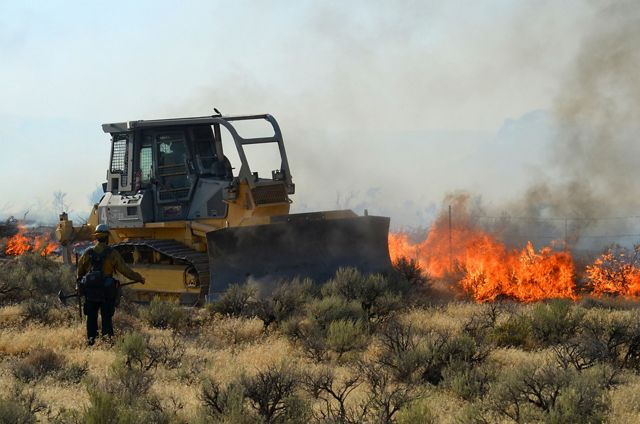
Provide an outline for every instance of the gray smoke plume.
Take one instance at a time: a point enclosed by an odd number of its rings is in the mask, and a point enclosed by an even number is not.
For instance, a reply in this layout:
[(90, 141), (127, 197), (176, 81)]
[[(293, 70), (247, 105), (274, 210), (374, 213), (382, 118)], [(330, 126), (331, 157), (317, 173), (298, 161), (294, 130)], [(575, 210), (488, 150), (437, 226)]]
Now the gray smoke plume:
[(617, 241), (638, 229), (638, 220), (632, 217), (640, 215), (640, 169), (638, 165), (640, 148), (640, 3), (633, 1), (611, 3), (600, 7), (582, 40), (579, 53), (567, 73), (554, 103), (553, 113), (557, 130), (550, 154), (553, 177), (549, 174), (533, 184), (526, 193), (524, 200), (511, 205), (510, 212), (516, 216), (549, 217), (567, 217), (568, 221), (557, 223), (555, 234), (564, 234), (572, 244), (580, 243), (584, 246), (596, 246), (605, 242)]
[[(216, 105), (226, 113), (272, 112), (281, 123), (297, 188), (294, 212), (346, 207), (392, 217), (395, 224), (428, 225), (435, 214), (433, 200), (459, 188), (483, 197), (485, 205), (480, 212), (493, 218), (481, 222), (515, 244), (536, 237), (535, 245), (566, 239), (573, 245), (591, 240), (595, 244), (616, 241), (591, 236), (633, 233), (634, 220), (597, 219), (637, 214), (637, 179), (639, 91), (640, 2), (563, 1), (515, 2), (508, 6), (447, 2), (361, 2), (358, 14), (336, 2), (313, 3), (297, 20), (288, 21), (287, 35), (277, 41), (283, 53), (270, 57), (265, 66), (281, 70), (280, 77), (268, 79), (246, 65), (230, 64), (230, 77), (220, 75), (192, 99), (167, 105), (165, 116), (197, 114)], [(541, 143), (509, 138), (492, 144), (495, 128), (504, 117), (530, 114), (533, 108), (547, 108), (552, 96), (551, 132), (537, 135)], [(543, 138), (549, 151), (532, 178), (527, 178), (526, 157), (540, 150)], [(492, 7), (501, 10), (500, 14), (486, 13)]]

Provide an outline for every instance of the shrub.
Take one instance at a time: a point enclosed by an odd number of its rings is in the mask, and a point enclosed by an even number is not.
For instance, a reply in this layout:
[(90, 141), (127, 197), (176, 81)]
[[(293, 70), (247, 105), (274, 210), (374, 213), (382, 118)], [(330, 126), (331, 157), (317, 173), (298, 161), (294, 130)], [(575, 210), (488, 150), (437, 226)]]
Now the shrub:
[(210, 378), (203, 380), (200, 393), (199, 398), (203, 406), (200, 412), (200, 419), (205, 422), (245, 423), (255, 421), (247, 418), (247, 412), (244, 406), (244, 388), (236, 382), (232, 383), (224, 388), (217, 382)]
[(172, 418), (164, 409), (156, 398), (141, 396), (125, 401), (114, 394), (99, 388), (94, 387), (88, 389), (90, 402), (89, 406), (85, 408), (79, 421), (83, 423), (92, 424), (129, 424), (150, 423), (167, 424), (171, 422), (181, 422)]
[(461, 424), (488, 424), (496, 422), (500, 422), (498, 419), (493, 417), (489, 408), (481, 401), (470, 403), (465, 403), (461, 409), (457, 413), (455, 417), (456, 418), (455, 422)]
[(412, 383), (417, 374), (422, 374), (424, 365), (428, 362), (429, 353), (425, 342), (418, 337), (414, 328), (411, 324), (406, 325), (394, 319), (392, 319), (383, 326), (379, 334), (379, 340), (382, 347), (382, 352), (377, 360), (391, 370), (396, 381), (407, 383)]
[(357, 321), (364, 318), (361, 306), (355, 301), (349, 301), (343, 298), (336, 296), (327, 296), (321, 299), (315, 299), (308, 303), (306, 309), (308, 319), (318, 324), (321, 330), (326, 331), (332, 321), (344, 320)]
[(606, 362), (618, 364), (622, 366), (635, 367), (639, 366), (640, 352), (640, 327), (638, 323), (638, 313), (631, 316), (618, 312), (609, 312), (601, 310), (592, 310), (587, 313), (582, 321), (579, 332), (571, 342), (578, 346), (578, 351), (585, 362)]
[(111, 366), (109, 374), (112, 379), (107, 382), (107, 388), (110, 393), (116, 395), (128, 404), (133, 403), (136, 398), (140, 396), (145, 396), (149, 391), (154, 380), (153, 376), (149, 371), (142, 368), (134, 368), (127, 366), (126, 362), (116, 361)]
[(15, 378), (20, 381), (24, 382), (28, 382), (41, 379), (47, 375), (50, 375), (60, 370), (64, 364), (64, 359), (59, 355), (49, 349), (38, 349), (33, 351), (26, 357), (15, 365), (13, 372)]
[(159, 297), (155, 297), (145, 309), (141, 312), (142, 317), (150, 326), (158, 328), (169, 328), (178, 329), (184, 326), (186, 319), (185, 311), (178, 305), (174, 303), (161, 300)]
[(391, 319), (383, 328), (380, 334), (380, 342), (383, 349), (376, 361), (388, 368), (396, 381), (411, 384), (419, 376), (425, 381), (435, 385), (439, 384), (443, 379), (443, 371), (449, 366), (461, 368), (475, 366), (483, 362), (489, 351), (484, 347), (479, 345), (468, 334), (456, 335), (443, 331), (432, 331), (425, 336), (419, 336), (410, 324), (405, 325)]
[(343, 299), (348, 302), (355, 302), (361, 307), (367, 321), (380, 317), (388, 315), (393, 310), (397, 309), (400, 303), (398, 291), (393, 289), (389, 282), (389, 279), (379, 274), (362, 275), (356, 268), (339, 268), (334, 277), (322, 287), (322, 292), (325, 297), (338, 297)]
[(488, 391), (491, 384), (495, 378), (495, 370), (491, 367), (484, 364), (480, 366), (474, 367), (468, 364), (452, 363), (443, 370), (443, 382), (446, 387), (463, 400), (470, 401), (484, 396)]
[(578, 309), (572, 308), (572, 302), (564, 299), (553, 299), (545, 303), (539, 303), (534, 306), (531, 315), (531, 328), (533, 333), (537, 340), (546, 345), (552, 344), (556, 344), (575, 334), (581, 319), (581, 315)]
[(149, 338), (136, 333), (126, 335), (119, 340), (116, 346), (117, 356), (115, 361), (111, 364), (107, 377), (103, 380), (90, 379), (87, 383), (87, 389), (91, 403), (86, 407), (77, 421), (92, 423), (127, 423), (136, 424), (142, 422), (164, 423), (175, 422), (183, 422), (175, 415), (184, 406), (173, 397), (169, 395), (168, 402), (164, 403), (150, 391), (154, 380), (154, 372), (158, 364), (163, 363), (166, 352), (162, 344), (152, 344)]
[(640, 305), (637, 299), (633, 299), (606, 295), (601, 295), (597, 296), (583, 296), (578, 303), (583, 308), (588, 309), (592, 309), (596, 308), (612, 310), (626, 310), (637, 309)]
[(152, 339), (139, 333), (129, 333), (122, 337), (117, 344), (116, 348), (120, 356), (120, 360), (128, 369), (136, 369), (144, 371), (153, 371), (158, 365), (162, 364), (171, 369), (179, 367), (185, 352), (185, 348), (183, 340), (178, 335), (178, 333), (172, 332), (169, 338)]
[(548, 422), (556, 424), (588, 423), (601, 422), (605, 422), (605, 414), (608, 408), (606, 397), (602, 395), (606, 385), (602, 375), (601, 370), (596, 367), (576, 375), (566, 388), (564, 388), (553, 405), (550, 409)]
[[(348, 351), (359, 348), (365, 345), (367, 341), (362, 308), (354, 301), (350, 301), (338, 296), (328, 296), (321, 299), (315, 299), (306, 304), (306, 318), (293, 317), (281, 325), (283, 332), (291, 338), (299, 342), (302, 349), (308, 356), (317, 361), (325, 360), (328, 349), (336, 351), (339, 356)], [(331, 336), (331, 341), (327, 340)]]
[(569, 379), (569, 375), (565, 370), (550, 363), (528, 362), (507, 370), (501, 374), (497, 384), (493, 388), (490, 394), (492, 405), (496, 412), (517, 422), (526, 422), (541, 419), (544, 412), (548, 412), (553, 406), (558, 395)]
[(55, 295), (61, 288), (65, 291), (73, 291), (75, 284), (75, 275), (69, 267), (36, 254), (24, 254), (5, 264), (0, 275), (0, 300), (40, 299), (47, 295)]
[(215, 324), (210, 333), (215, 341), (224, 345), (229, 345), (236, 346), (243, 343), (247, 343), (258, 340), (263, 333), (263, 327), (257, 319), (250, 319), (238, 317), (226, 317), (222, 319), (215, 321)]
[(365, 282), (365, 277), (356, 268), (348, 267), (342, 267), (337, 270), (335, 276), (324, 284), (322, 288), (322, 294), (325, 296), (338, 296), (348, 301), (360, 300)]
[(89, 391), (90, 404), (84, 411), (82, 418), (82, 422), (89, 424), (116, 424), (120, 422), (118, 415), (119, 406), (120, 402), (111, 394), (95, 389)]
[(106, 392), (116, 395), (120, 399), (132, 404), (137, 396), (145, 396), (149, 391), (154, 380), (154, 372), (159, 364), (163, 364), (169, 368), (176, 368), (180, 366), (182, 357), (184, 353), (184, 347), (181, 341), (174, 346), (174, 342), (164, 340), (159, 343), (138, 333), (130, 333), (121, 338), (118, 342), (116, 348), (118, 356), (111, 366), (105, 388)]
[(391, 292), (386, 292), (381, 296), (377, 298), (370, 308), (365, 310), (369, 322), (376, 324), (378, 324), (386, 319), (394, 313), (403, 307), (403, 298), (400, 294), (396, 294)]
[(325, 336), (325, 332), (315, 320), (301, 320), (294, 317), (283, 323), (282, 330), (288, 337), (298, 342), (301, 348), (306, 355), (317, 362), (323, 361), (327, 356), (328, 348)]
[(407, 405), (398, 412), (397, 417), (397, 424), (413, 424), (417, 423), (426, 424), (433, 424), (437, 422), (433, 414), (425, 401), (414, 401)]
[(350, 351), (365, 348), (368, 342), (368, 339), (365, 328), (361, 321), (342, 320), (332, 321), (327, 330), (326, 339), (326, 343), (329, 348), (330, 349), (337, 353), (339, 358), (345, 353)]
[(442, 362), (451, 363), (459, 362), (463, 363), (476, 364), (484, 360), (488, 353), (487, 351), (481, 350), (472, 338), (466, 335), (461, 335), (457, 336), (451, 336), (446, 339), (445, 343), (438, 344), (436, 349), (434, 351), (434, 355), (436, 359)]
[(76, 384), (80, 383), (87, 373), (88, 367), (86, 363), (84, 364), (72, 364), (65, 367), (59, 370), (57, 374), (58, 379), (69, 383)]
[(26, 319), (32, 321), (37, 321), (41, 323), (46, 323), (50, 322), (50, 310), (53, 305), (49, 301), (41, 299), (29, 299), (24, 302), (22, 306), (23, 310), (23, 314)]
[(553, 347), (557, 362), (564, 368), (572, 367), (578, 371), (592, 367), (599, 362), (608, 359), (608, 353), (606, 347), (596, 340), (588, 339), (579, 336), (570, 338), (570, 339), (558, 345)]
[(254, 312), (257, 287), (249, 283), (241, 285), (237, 284), (230, 285), (221, 297), (216, 301), (211, 303), (208, 307), (212, 311), (227, 315), (236, 316), (251, 316)]
[(271, 297), (257, 301), (255, 308), (255, 313), (263, 322), (266, 329), (272, 322), (281, 323), (285, 321), (295, 314), (301, 313), (305, 304), (312, 296), (314, 287), (313, 282), (309, 279), (300, 280), (296, 278), (292, 281), (283, 283), (277, 286)]
[(361, 384), (362, 380), (360, 373), (352, 373), (341, 380), (337, 379), (335, 373), (332, 368), (324, 367), (317, 372), (305, 374), (302, 379), (302, 383), (306, 390), (313, 398), (322, 401), (316, 410), (315, 417), (318, 422), (334, 422), (338, 423), (349, 422), (357, 422), (357, 417), (362, 417), (364, 411), (354, 411), (354, 409), (347, 407), (347, 400), (355, 389)]
[(39, 400), (33, 390), (25, 390), (19, 386), (12, 387), (14, 388), (5, 387), (0, 399), (0, 424), (29, 424), (37, 422), (37, 418), (36, 414), (47, 409), (47, 405)]
[(14, 400), (0, 399), (0, 424), (27, 424), (36, 423), (36, 416), (22, 404)]
[(182, 362), (180, 367), (177, 370), (177, 375), (181, 382), (189, 386), (190, 386), (201, 381), (201, 378), (204, 374), (207, 367), (207, 359), (199, 357), (191, 357), (187, 360)]
[(429, 281), (429, 277), (423, 271), (416, 260), (405, 256), (402, 256), (393, 263), (394, 270), (403, 278), (413, 286), (418, 286), (425, 285)]
[(473, 313), (469, 319), (464, 323), (463, 328), (464, 333), (467, 334), (473, 338), (478, 342), (482, 342), (489, 337), (496, 325), (498, 319), (505, 310), (505, 306), (503, 303), (495, 302), (481, 304), (481, 310)]
[(300, 399), (295, 396), (295, 391), (298, 387), (299, 381), (298, 375), (290, 368), (284, 365), (277, 366), (269, 366), (266, 370), (260, 371), (254, 376), (241, 376), (240, 383), (244, 390), (245, 395), (249, 400), (252, 407), (265, 422), (270, 423), (283, 421), (284, 417), (290, 415), (287, 411), (294, 407), (297, 409), (304, 409)]
[(490, 392), (492, 406), (496, 412), (517, 422), (543, 421), (560, 423), (581, 422), (600, 422), (606, 407), (604, 396), (604, 391), (612, 380), (611, 370), (599, 366), (580, 373), (571, 368), (562, 368), (545, 357), (545, 359), (530, 361), (503, 372), (500, 379)]
[(482, 362), (488, 354), (488, 351), (478, 348), (474, 340), (467, 335), (453, 336), (444, 333), (436, 333), (434, 338), (429, 341), (427, 351), (422, 365), (423, 369), (423, 379), (432, 384), (437, 385), (443, 380), (443, 372), (449, 366), (473, 366)]
[(158, 344), (150, 344), (150, 350), (154, 352), (153, 354), (159, 357), (159, 362), (169, 369), (177, 369), (181, 364), (186, 351), (184, 340), (177, 331), (172, 331), (169, 338), (162, 338)]
[(507, 321), (496, 325), (490, 333), (490, 338), (497, 346), (504, 347), (521, 347), (527, 349), (533, 348), (533, 340), (531, 322), (529, 318), (523, 315), (516, 315), (510, 317)]
[(146, 354), (147, 344), (147, 340), (141, 333), (127, 333), (118, 342), (116, 346), (117, 351), (123, 358), (127, 366), (131, 368), (135, 367), (139, 368), (150, 369), (152, 365), (147, 362)]
[[(203, 422), (246, 423), (307, 423), (310, 417), (311, 411), (306, 402), (294, 394), (299, 384), (298, 374), (286, 365), (269, 366), (266, 370), (259, 371), (255, 376), (244, 376), (224, 387), (211, 378), (205, 379), (201, 387), (200, 398), (202, 405), (199, 418)], [(245, 400), (252, 407), (249, 411), (245, 406)]]
[(392, 377), (387, 368), (379, 364), (372, 362), (363, 362), (359, 364), (358, 370), (362, 375), (369, 389), (366, 404), (366, 408), (362, 408), (368, 419), (359, 421), (387, 423), (395, 422), (394, 416), (403, 408), (422, 396), (415, 385), (407, 385), (399, 383), (394, 383)]

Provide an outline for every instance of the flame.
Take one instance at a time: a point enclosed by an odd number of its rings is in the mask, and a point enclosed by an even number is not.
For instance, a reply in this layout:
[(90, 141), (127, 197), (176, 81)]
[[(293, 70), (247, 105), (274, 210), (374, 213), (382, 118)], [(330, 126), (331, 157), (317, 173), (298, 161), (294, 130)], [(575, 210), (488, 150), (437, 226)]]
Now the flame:
[(6, 246), (5, 250), (5, 254), (13, 256), (18, 256), (26, 253), (32, 250), (29, 238), (25, 236), (25, 230), (22, 226), (18, 233), (9, 239)]
[(18, 256), (31, 252), (38, 253), (42, 256), (47, 256), (54, 252), (59, 245), (58, 243), (51, 241), (49, 234), (39, 235), (31, 235), (27, 233), (27, 229), (23, 226), (19, 226), (19, 232), (10, 238), (8, 239), (5, 250), (5, 255)]
[(640, 296), (640, 270), (638, 267), (640, 264), (640, 246), (636, 246), (632, 252), (618, 246), (613, 246), (608, 249), (590, 265), (586, 267), (586, 274), (594, 294), (601, 295)]
[(420, 267), (432, 277), (457, 281), (463, 289), (477, 301), (490, 301), (503, 297), (511, 298), (523, 302), (529, 302), (551, 298), (576, 298), (574, 275), (574, 264), (571, 254), (566, 251), (554, 251), (550, 246), (536, 250), (530, 242), (522, 249), (509, 249), (495, 237), (473, 223), (462, 203), (450, 229), (448, 215), (440, 216), (428, 232), (424, 241), (417, 243), (411, 242), (405, 233), (389, 234), (389, 250), (393, 262), (403, 256), (417, 260)]

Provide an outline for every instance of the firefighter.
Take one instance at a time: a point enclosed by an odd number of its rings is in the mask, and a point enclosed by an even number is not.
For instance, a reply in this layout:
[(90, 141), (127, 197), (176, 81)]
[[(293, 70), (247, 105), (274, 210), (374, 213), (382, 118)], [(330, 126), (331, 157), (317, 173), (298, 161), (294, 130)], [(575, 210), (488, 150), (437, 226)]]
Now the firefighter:
[(144, 284), (144, 278), (138, 273), (132, 270), (124, 261), (119, 252), (108, 246), (109, 229), (106, 224), (99, 224), (96, 228), (94, 234), (96, 244), (85, 251), (78, 261), (77, 275), (78, 279), (78, 293), (85, 298), (84, 313), (87, 317), (86, 327), (87, 331), (87, 344), (93, 345), (98, 334), (98, 312), (101, 316), (102, 326), (102, 337), (109, 338), (113, 336), (113, 329), (112, 320), (119, 294), (119, 282), (112, 277), (115, 271), (134, 281), (139, 281)]

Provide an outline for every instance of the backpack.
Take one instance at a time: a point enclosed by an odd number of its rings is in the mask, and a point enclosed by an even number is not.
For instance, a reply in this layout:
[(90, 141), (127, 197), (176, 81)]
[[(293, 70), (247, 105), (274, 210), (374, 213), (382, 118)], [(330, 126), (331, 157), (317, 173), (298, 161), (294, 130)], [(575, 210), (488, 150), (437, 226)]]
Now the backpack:
[(87, 301), (98, 302), (112, 301), (116, 299), (118, 289), (116, 280), (110, 277), (104, 276), (102, 270), (104, 262), (107, 257), (111, 252), (111, 248), (107, 247), (101, 254), (97, 254), (92, 248), (87, 251), (90, 258), (91, 264), (90, 270), (81, 280), (79, 285), (80, 291), (84, 296)]

